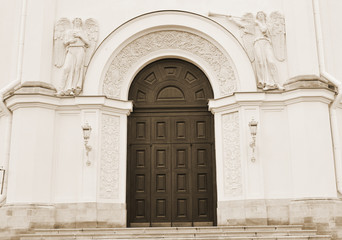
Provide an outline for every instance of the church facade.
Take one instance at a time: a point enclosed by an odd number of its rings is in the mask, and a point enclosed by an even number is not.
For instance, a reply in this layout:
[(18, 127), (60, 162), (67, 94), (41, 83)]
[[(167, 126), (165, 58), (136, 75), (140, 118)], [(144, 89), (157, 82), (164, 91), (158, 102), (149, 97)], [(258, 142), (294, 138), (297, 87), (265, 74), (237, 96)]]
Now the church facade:
[(317, 228), (319, 233), (331, 234), (336, 239), (342, 237), (342, 139), (341, 79), (342, 33), (334, 28), (339, 21), (342, 4), (339, 0), (307, 0), (185, 1), (140, 1), (18, 0), (7, 2), (0, 11), (1, 21), (0, 30), (3, 35), (0, 78), (0, 147), (1, 185), (0, 230), (5, 231), (11, 229), (99, 227), (207, 226), (244, 225), (300, 225)]

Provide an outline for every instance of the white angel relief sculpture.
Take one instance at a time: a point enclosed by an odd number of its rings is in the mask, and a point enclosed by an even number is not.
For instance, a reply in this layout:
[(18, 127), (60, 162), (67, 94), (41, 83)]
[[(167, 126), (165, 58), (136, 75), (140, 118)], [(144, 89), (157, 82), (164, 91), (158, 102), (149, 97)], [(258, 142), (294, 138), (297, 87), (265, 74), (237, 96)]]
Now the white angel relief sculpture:
[(97, 22), (93, 19), (87, 19), (83, 26), (81, 18), (76, 18), (72, 21), (73, 27), (69, 19), (62, 18), (56, 22), (54, 33), (54, 63), (56, 67), (62, 69), (62, 74), (57, 94), (61, 96), (65, 95), (70, 96), (79, 95), (82, 90), (85, 70), (95, 49), (98, 38), (98, 30), (99, 28)]
[[(258, 88), (265, 90), (277, 89), (284, 90), (279, 80), (278, 70), (276, 65), (276, 61), (285, 61), (285, 21), (283, 16), (278, 12), (272, 12), (268, 19), (263, 11), (259, 11), (254, 19), (253, 13), (246, 13), (242, 18), (225, 15), (228, 19), (230, 21), (240, 27), (241, 31), (241, 37), (246, 51), (251, 62), (253, 62), (258, 84), (257, 83)], [(213, 16), (223, 14), (210, 14)]]

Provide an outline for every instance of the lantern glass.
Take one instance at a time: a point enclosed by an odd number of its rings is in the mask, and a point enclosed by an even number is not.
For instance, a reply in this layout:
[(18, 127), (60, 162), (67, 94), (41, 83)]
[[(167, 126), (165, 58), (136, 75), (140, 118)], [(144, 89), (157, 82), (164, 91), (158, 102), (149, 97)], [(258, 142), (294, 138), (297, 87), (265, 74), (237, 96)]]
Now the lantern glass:
[(91, 127), (87, 122), (86, 124), (82, 126), (84, 139), (89, 139), (92, 128)]
[(255, 136), (257, 132), (257, 128), (258, 122), (256, 122), (253, 118), (252, 120), (249, 124), (251, 134), (254, 136)]

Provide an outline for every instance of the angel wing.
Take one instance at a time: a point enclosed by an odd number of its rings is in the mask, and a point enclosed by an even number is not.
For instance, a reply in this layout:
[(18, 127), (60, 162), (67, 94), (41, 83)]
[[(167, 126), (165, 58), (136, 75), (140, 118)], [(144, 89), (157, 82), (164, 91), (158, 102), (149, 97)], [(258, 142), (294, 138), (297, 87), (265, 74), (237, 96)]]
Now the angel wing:
[(88, 66), (89, 63), (97, 44), (99, 32), (99, 27), (97, 21), (91, 18), (86, 20), (84, 26), (84, 30), (87, 36), (89, 41), (89, 45), (86, 51), (85, 62), (85, 66)]
[(241, 33), (241, 37), (248, 56), (251, 62), (253, 62), (255, 58), (254, 53), (254, 46), (253, 46), (255, 38), (255, 24), (254, 17), (252, 13), (245, 13), (241, 19), (242, 23)]
[(285, 59), (285, 20), (283, 15), (278, 12), (272, 12), (269, 17), (267, 23), (273, 48), (274, 53), (276, 57), (279, 61), (284, 61)]
[(55, 25), (54, 32), (54, 62), (55, 66), (59, 68), (63, 66), (65, 59), (66, 54), (64, 42), (64, 39), (66, 31), (71, 28), (71, 23), (69, 19), (65, 18), (60, 18)]

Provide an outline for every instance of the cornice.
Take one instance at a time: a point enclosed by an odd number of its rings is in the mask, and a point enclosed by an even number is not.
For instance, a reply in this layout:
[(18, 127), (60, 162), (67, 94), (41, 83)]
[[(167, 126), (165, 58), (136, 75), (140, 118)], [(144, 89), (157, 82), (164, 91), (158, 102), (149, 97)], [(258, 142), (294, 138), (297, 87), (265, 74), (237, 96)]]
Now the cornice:
[[(6, 98), (5, 103), (12, 112), (20, 108), (42, 108), (54, 110), (71, 110), (98, 109), (110, 112), (129, 115), (132, 110), (132, 102), (120, 100), (112, 99), (105, 96), (88, 96), (66, 97), (58, 97), (54, 95), (50, 95), (39, 93), (14, 93), (14, 94)], [(302, 102), (320, 102), (326, 104), (330, 104), (334, 99), (335, 93), (328, 89), (298, 89), (294, 90), (281, 92), (237, 92), (229, 96), (209, 101), (209, 110), (216, 113), (238, 108), (242, 106), (257, 106), (261, 107), (274, 106), (285, 106)]]
[(278, 92), (237, 92), (227, 97), (211, 100), (209, 102), (209, 110), (213, 113), (217, 113), (227, 111), (238, 108), (244, 106), (253, 106), (264, 107), (275, 106), (282, 107), (302, 102), (319, 102), (329, 105), (334, 99), (335, 93), (330, 90), (326, 89), (297, 89), (280, 93)]
[(12, 111), (14, 111), (20, 108), (42, 108), (54, 110), (58, 111), (61, 110), (71, 110), (98, 109), (116, 113), (129, 115), (132, 110), (132, 101), (124, 101), (112, 99), (108, 98), (104, 96), (89, 96), (67, 97), (60, 97), (49, 95), (42, 94), (28, 93), (22, 94), (16, 93), (6, 99), (5, 102), (8, 108)]
[(284, 87), (286, 91), (290, 91), (298, 89), (325, 89), (333, 91), (337, 91), (335, 86), (331, 83), (325, 79), (319, 76), (313, 75), (301, 75), (289, 79), (284, 83)]

